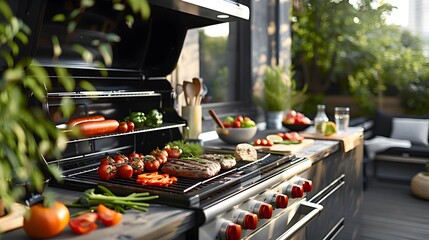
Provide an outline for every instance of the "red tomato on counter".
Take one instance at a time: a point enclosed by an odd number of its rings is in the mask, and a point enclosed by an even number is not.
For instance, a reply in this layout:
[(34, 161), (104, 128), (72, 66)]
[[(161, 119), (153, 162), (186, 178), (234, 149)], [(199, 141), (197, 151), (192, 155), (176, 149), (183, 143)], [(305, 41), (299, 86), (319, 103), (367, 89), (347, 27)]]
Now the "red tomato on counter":
[(113, 210), (108, 208), (102, 204), (99, 204), (97, 208), (97, 211), (98, 219), (100, 219), (103, 224), (107, 226), (112, 226), (118, 224), (122, 219), (122, 214)]
[(78, 234), (86, 234), (94, 230), (98, 227), (96, 222), (98, 217), (96, 213), (89, 213), (89, 212), (70, 219), (69, 224), (70, 227), (72, 231)]
[(44, 239), (53, 237), (59, 234), (64, 230), (68, 223), (70, 218), (70, 214), (68, 209), (63, 203), (59, 202), (55, 202), (52, 206), (46, 207), (41, 203), (35, 204), (30, 207), (29, 212), (30, 212), (29, 217), (25, 217), (23, 223), (23, 229), (25, 230), (26, 234), (33, 238)]

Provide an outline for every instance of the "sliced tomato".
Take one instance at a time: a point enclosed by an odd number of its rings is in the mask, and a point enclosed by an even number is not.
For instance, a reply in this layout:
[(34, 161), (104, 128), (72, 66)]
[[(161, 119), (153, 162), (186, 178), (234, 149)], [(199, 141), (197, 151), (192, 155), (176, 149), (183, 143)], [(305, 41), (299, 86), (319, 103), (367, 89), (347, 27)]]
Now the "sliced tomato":
[(122, 219), (122, 214), (113, 210), (108, 208), (102, 204), (99, 204), (97, 208), (97, 211), (98, 219), (100, 219), (103, 224), (107, 226), (112, 226), (118, 224)]
[(96, 224), (97, 218), (98, 218), (97, 213), (85, 213), (83, 214), (78, 216), (70, 219), (69, 221), (69, 225), (72, 231), (78, 234), (86, 234), (96, 229), (97, 229), (97, 222)]

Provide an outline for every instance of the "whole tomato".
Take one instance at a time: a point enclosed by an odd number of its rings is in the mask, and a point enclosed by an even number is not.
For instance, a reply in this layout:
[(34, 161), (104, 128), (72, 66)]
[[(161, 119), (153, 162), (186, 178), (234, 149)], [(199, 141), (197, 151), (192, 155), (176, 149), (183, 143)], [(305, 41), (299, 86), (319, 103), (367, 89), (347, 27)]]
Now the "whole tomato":
[(104, 158), (100, 161), (100, 165), (113, 165), (115, 164), (115, 160), (109, 156), (105, 158)]
[(145, 171), (151, 172), (158, 171), (160, 164), (158, 160), (152, 155), (146, 155), (144, 158), (144, 167)]
[(128, 157), (122, 154), (117, 154), (114, 158), (114, 159), (116, 163), (117, 164), (119, 165), (125, 163), (129, 160)]
[(115, 178), (117, 173), (116, 170), (116, 166), (112, 165), (104, 164), (106, 165), (100, 165), (97, 171), (99, 177), (104, 180), (110, 180)]
[(127, 122), (123, 121), (121, 122), (120, 122), (118, 127), (117, 132), (122, 133), (126, 133), (128, 131), (128, 127)]
[(130, 179), (133, 175), (134, 170), (131, 166), (127, 164), (123, 164), (123, 165), (119, 167), (118, 173), (121, 178), (126, 179)]
[(144, 169), (144, 164), (140, 157), (136, 158), (130, 158), (130, 161), (129, 159), (128, 163), (133, 169), (133, 174), (136, 175), (140, 174)]
[(241, 121), (237, 121), (239, 120), (233, 122), (233, 128), (241, 128)]
[(129, 132), (134, 131), (135, 127), (135, 124), (131, 121), (129, 122), (127, 122), (127, 131)]
[(134, 152), (133, 152), (129, 154), (128, 157), (130, 159), (135, 158), (139, 158), (140, 156), (138, 153)]
[(156, 150), (151, 151), (151, 153), (150, 154), (154, 156), (160, 163), (160, 165), (165, 164), (167, 161), (168, 156), (168, 152), (165, 150), (161, 150), (157, 148)]
[(261, 144), (261, 139), (256, 139), (253, 144), (256, 146), (260, 146)]
[(169, 153), (169, 158), (179, 158), (182, 152), (182, 150), (178, 148), (172, 148), (170, 152)]
[(44, 239), (53, 237), (57, 235), (62, 232), (69, 223), (70, 215), (68, 208), (64, 204), (60, 202), (55, 202), (52, 206), (46, 207), (41, 203), (35, 204), (30, 207), (30, 215), (24, 218), (23, 227), (26, 233), (31, 237), (40, 239)]

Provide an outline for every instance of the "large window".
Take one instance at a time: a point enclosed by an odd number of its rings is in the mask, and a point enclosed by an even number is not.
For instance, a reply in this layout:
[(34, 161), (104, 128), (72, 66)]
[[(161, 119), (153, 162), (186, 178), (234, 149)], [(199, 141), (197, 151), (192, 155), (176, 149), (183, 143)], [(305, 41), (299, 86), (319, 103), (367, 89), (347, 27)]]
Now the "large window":
[(203, 103), (211, 103), (228, 102), (236, 100), (235, 87), (236, 80), (237, 58), (236, 39), (230, 29), (235, 29), (229, 27), (235, 23), (223, 23), (221, 24), (215, 25), (203, 28), (199, 30), (199, 45), (200, 67), (200, 74), (207, 88), (207, 93), (203, 100)]

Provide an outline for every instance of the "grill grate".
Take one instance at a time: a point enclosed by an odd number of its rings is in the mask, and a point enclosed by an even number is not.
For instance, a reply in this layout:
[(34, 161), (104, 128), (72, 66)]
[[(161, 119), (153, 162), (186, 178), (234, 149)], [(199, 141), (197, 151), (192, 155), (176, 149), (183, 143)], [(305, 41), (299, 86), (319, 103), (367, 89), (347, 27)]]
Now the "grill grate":
[(178, 178), (178, 182), (166, 187), (146, 186), (136, 183), (136, 178), (128, 179), (124, 179), (116, 178), (110, 181), (104, 181), (99, 178), (97, 174), (97, 169), (88, 170), (65, 177), (65, 182), (71, 186), (83, 189), (92, 188), (98, 185), (103, 185), (112, 190), (115, 194), (122, 195), (127, 195), (136, 192), (148, 192), (154, 195), (159, 195), (159, 198), (153, 202), (184, 208), (201, 208), (235, 192), (250, 187), (258, 181), (260, 181), (286, 168), (298, 158), (291, 156), (286, 156), (270, 154), (266, 154), (256, 162), (237, 162), (236, 168), (226, 171), (222, 171), (215, 177), (208, 179), (200, 179)]

